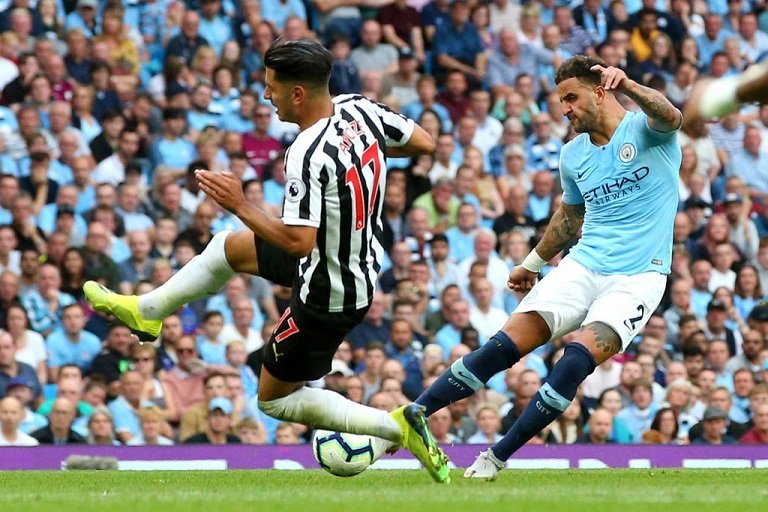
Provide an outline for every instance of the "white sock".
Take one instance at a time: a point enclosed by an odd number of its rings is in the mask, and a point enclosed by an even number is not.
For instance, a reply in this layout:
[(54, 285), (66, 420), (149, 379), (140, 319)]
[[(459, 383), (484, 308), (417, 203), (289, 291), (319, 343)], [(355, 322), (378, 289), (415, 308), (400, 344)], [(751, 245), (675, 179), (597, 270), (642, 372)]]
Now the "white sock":
[(366, 434), (387, 440), (388, 446), (381, 442), (374, 440), (374, 447), (378, 447), (383, 452), (395, 443), (400, 444), (401, 430), (397, 422), (385, 411), (366, 406), (352, 401), (333, 391), (315, 388), (303, 387), (291, 395), (275, 400), (259, 402), (259, 408), (266, 413), (281, 420), (296, 422), (317, 428), (359, 434)]
[(202, 253), (191, 260), (162, 285), (138, 298), (138, 308), (140, 313), (144, 318), (152, 320), (163, 319), (182, 306), (194, 300), (206, 297), (219, 291), (222, 286), (236, 273), (227, 261), (225, 253), (225, 239), (231, 231), (223, 231), (216, 234)]

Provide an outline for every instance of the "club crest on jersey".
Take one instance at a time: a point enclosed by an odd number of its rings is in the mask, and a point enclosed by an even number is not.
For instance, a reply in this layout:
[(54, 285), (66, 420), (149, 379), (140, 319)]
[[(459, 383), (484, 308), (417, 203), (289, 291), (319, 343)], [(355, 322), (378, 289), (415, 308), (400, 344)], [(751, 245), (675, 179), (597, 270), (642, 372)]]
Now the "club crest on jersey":
[(631, 161), (635, 158), (637, 151), (635, 147), (632, 143), (626, 143), (621, 146), (619, 153), (619, 157), (622, 162), (627, 163)]
[(298, 178), (292, 178), (286, 182), (285, 187), (285, 197), (287, 201), (293, 202), (297, 202), (303, 199), (306, 193), (306, 187), (304, 183)]

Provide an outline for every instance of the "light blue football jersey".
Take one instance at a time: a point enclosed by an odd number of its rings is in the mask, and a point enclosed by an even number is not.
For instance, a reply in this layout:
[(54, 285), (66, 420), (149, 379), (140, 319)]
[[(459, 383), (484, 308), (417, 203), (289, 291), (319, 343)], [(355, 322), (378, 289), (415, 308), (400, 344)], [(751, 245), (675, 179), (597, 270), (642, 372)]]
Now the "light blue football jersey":
[(601, 274), (610, 275), (616, 274), (631, 275), (653, 270), (667, 275), (670, 271), (674, 220), (678, 204), (678, 177), (681, 160), (681, 151), (676, 132), (660, 133), (649, 126), (647, 116), (641, 112), (627, 112), (608, 143), (600, 147), (593, 145), (587, 133), (579, 135), (563, 147), (560, 158), (560, 170), (564, 202), (570, 205), (585, 204), (585, 214), (581, 238), (569, 255), (585, 267)]

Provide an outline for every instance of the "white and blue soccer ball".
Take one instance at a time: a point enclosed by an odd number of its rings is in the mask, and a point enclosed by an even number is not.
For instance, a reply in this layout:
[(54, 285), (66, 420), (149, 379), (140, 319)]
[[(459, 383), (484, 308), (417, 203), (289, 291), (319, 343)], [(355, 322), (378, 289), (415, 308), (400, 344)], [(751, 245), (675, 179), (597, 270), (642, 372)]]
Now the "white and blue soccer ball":
[(349, 477), (359, 474), (372, 464), (374, 453), (370, 436), (323, 430), (317, 430), (314, 435), (312, 444), (314, 457), (323, 469), (336, 476)]

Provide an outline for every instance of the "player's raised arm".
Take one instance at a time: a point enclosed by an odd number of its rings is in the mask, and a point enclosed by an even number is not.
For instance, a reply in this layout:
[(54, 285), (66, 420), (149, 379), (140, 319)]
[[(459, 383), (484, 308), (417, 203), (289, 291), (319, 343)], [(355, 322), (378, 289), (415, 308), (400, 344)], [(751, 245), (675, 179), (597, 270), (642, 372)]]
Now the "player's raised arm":
[(515, 291), (524, 292), (529, 290), (534, 284), (539, 272), (544, 265), (562, 250), (571, 241), (577, 236), (584, 220), (585, 208), (584, 204), (570, 205), (566, 203), (562, 203), (553, 215), (541, 240), (520, 265), (516, 267), (510, 274), (508, 281), (509, 288)]
[(602, 74), (603, 86), (606, 91), (617, 91), (626, 95), (636, 103), (648, 117), (649, 124), (654, 129), (661, 132), (669, 132), (680, 128), (682, 121), (682, 114), (664, 95), (652, 88), (644, 86), (629, 78), (623, 70), (611, 66), (606, 67), (594, 65), (592, 71)]

